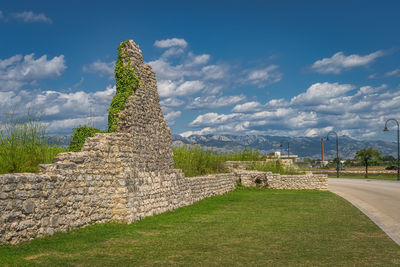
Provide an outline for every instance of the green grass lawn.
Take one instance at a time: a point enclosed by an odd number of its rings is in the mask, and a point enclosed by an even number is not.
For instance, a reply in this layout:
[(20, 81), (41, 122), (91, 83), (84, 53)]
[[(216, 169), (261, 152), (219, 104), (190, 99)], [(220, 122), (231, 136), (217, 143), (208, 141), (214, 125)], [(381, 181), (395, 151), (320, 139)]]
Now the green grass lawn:
[[(397, 180), (397, 173), (369, 173), (368, 178), (369, 179), (388, 180)], [(363, 173), (351, 173), (341, 172), (340, 174), (340, 178), (349, 178), (362, 179), (366, 179)], [(327, 173), (329, 178), (337, 178), (336, 173)]]
[(294, 191), (239, 188), (235, 191), (222, 196), (212, 197), (174, 211), (146, 218), (130, 225), (109, 223), (91, 226), (68, 233), (60, 233), (14, 247), (4, 246), (0, 248), (0, 266), (42, 265), (47, 266), (140, 266), (169, 265), (204, 266), (258, 266), (262, 265), (283, 266), (387, 266), (400, 265), (400, 247), (396, 244), (361, 212), (346, 201), (330, 192), (316, 191)]

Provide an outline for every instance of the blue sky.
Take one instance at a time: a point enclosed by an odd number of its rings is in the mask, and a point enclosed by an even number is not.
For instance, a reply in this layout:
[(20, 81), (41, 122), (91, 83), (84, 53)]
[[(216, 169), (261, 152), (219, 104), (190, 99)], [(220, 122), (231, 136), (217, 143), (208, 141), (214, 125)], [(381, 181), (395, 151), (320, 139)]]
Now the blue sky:
[(398, 32), (400, 26), (399, 1), (292, 1), (83, 1), (8, 1), (0, 5), (0, 108), (2, 115), (12, 110), (22, 114), (29, 108), (42, 111), (42, 119), (52, 134), (70, 134), (74, 127), (91, 122), (98, 128), (106, 128), (108, 107), (114, 93), (113, 66), (118, 45), (122, 40), (133, 39), (142, 49), (145, 62), (150, 63), (157, 73), (159, 92), (164, 113), (173, 133), (187, 136), (191, 134), (252, 134), (298, 136), (324, 136), (330, 130), (359, 139), (392, 139), (394, 131), (383, 134), (382, 130), (385, 120), (392, 117), (400, 119), (400, 36)]

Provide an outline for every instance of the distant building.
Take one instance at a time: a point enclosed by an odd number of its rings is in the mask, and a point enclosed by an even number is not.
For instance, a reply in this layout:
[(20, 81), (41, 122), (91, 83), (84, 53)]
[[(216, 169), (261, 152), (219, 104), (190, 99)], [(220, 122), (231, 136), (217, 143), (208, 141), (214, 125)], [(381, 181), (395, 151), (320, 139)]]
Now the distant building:
[(322, 160), (324, 161), (320, 161), (320, 166), (322, 167), (326, 167), (324, 166), (328, 165), (329, 161)]

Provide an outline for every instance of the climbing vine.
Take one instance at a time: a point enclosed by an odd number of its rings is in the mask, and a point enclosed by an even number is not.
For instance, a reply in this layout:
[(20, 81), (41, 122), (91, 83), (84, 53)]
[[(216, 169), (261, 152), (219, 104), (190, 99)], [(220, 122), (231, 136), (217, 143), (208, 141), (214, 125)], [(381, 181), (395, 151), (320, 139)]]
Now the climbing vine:
[[(133, 93), (138, 87), (139, 79), (135, 76), (134, 71), (130, 66), (130, 60), (127, 54), (127, 50), (124, 48), (128, 41), (124, 41), (119, 45), (118, 50), (118, 55), (115, 67), (116, 94), (113, 98), (111, 102), (110, 108), (108, 110), (109, 113), (108, 118), (108, 132), (113, 132), (116, 130), (119, 119), (119, 112), (124, 109), (126, 101)], [(124, 64), (124, 59), (127, 60), (127, 64)]]

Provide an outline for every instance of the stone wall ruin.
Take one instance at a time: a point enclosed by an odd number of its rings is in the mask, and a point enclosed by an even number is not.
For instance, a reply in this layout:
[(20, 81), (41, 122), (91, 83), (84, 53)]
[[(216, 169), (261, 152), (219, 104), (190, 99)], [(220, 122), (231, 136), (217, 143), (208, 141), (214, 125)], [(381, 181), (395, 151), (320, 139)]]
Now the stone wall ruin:
[(100, 133), (86, 140), (81, 152), (61, 153), (54, 158), (52, 164), (41, 165), (41, 173), (0, 174), (0, 243), (16, 244), (39, 236), (50, 235), (57, 231), (64, 231), (94, 223), (113, 221), (130, 223), (144, 217), (191, 204), (206, 197), (223, 194), (236, 188), (236, 180), (245, 174), (236, 172), (189, 178), (185, 178), (181, 170), (173, 169), (172, 139), (170, 130), (163, 116), (160, 106), (155, 73), (149, 65), (143, 63), (142, 52), (133, 41), (127, 41), (124, 47), (133, 71), (139, 79), (139, 86), (135, 92), (126, 102), (125, 109), (120, 113), (117, 129), (112, 133)]

